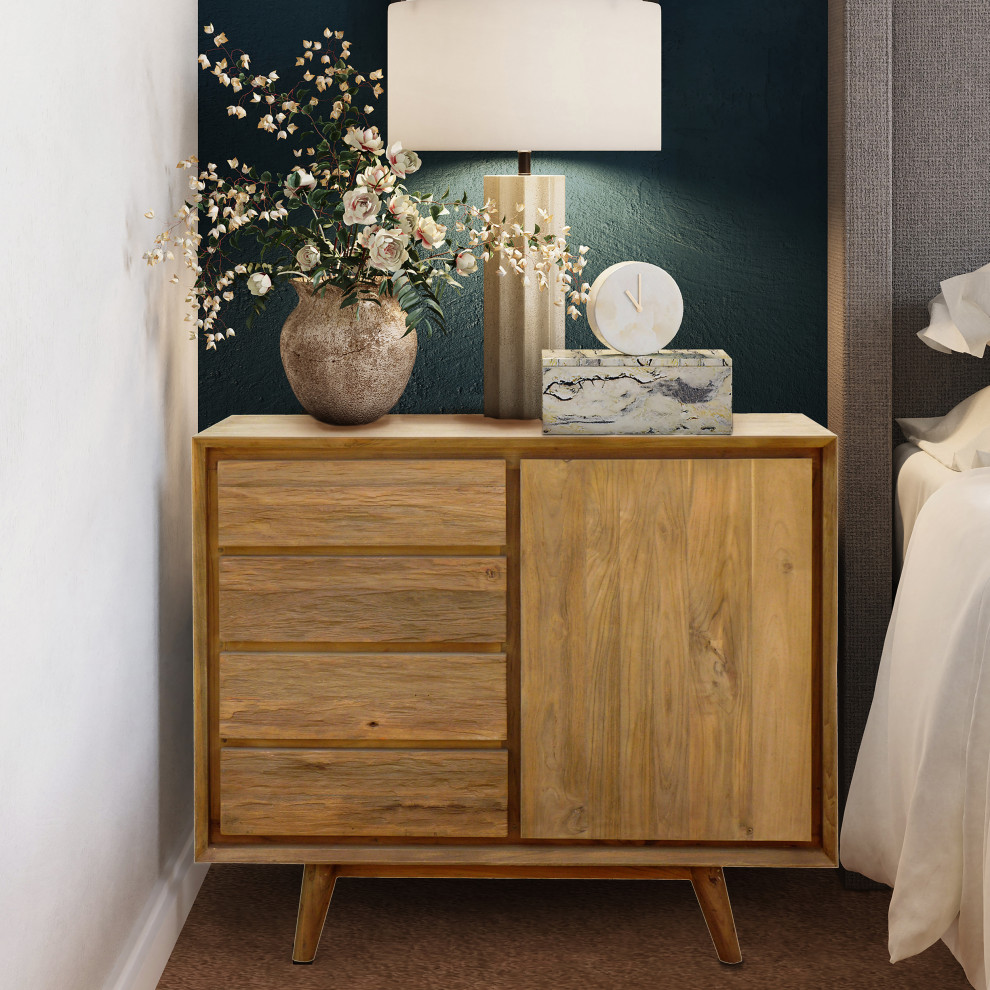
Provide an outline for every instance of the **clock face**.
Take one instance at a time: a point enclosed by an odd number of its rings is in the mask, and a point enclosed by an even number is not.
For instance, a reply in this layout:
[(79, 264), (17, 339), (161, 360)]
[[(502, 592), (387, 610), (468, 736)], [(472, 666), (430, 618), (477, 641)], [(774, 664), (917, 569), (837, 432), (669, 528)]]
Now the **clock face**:
[(683, 298), (675, 280), (664, 270), (651, 264), (630, 261), (615, 265), (605, 270), (595, 281), (589, 295), (587, 310), (590, 325), (597, 338), (609, 348), (628, 354), (641, 355), (656, 353), (668, 345), (680, 327), (683, 317)]

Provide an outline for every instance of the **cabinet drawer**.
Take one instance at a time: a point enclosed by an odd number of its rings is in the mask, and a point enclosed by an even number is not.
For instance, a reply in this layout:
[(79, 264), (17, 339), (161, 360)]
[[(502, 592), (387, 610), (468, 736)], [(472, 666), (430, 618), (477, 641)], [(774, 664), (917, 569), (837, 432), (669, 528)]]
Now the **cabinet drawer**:
[(507, 755), (505, 751), (411, 750), (224, 749), (221, 754), (221, 830), (228, 835), (322, 835), (499, 837), (507, 834)]
[(506, 571), (503, 557), (380, 557), (234, 556), (219, 559), (219, 629), (222, 642), (456, 643), (502, 643), (506, 637)]
[(500, 741), (506, 739), (506, 667), (504, 654), (398, 654), (222, 653), (219, 668), (219, 732), (225, 739), (292, 740), (477, 740)]
[(502, 547), (506, 542), (505, 464), (502, 460), (421, 461), (242, 461), (224, 460), (218, 464), (218, 538), (220, 546), (471, 546)]

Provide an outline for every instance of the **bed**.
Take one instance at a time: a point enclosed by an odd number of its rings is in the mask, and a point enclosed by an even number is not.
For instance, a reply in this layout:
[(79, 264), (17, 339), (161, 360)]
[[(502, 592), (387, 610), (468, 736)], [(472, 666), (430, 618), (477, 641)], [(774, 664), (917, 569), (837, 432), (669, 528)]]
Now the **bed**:
[(946, 466), (914, 443), (907, 442), (898, 446), (894, 452), (893, 462), (895, 485), (894, 510), (894, 547), (897, 570), (901, 569), (914, 526), (922, 507), (933, 494), (949, 482), (958, 478), (959, 473)]
[(990, 389), (984, 389), (938, 420), (899, 421), (917, 427), (915, 441), (896, 448), (895, 528), (904, 563), (884, 644), (874, 696), (846, 804), (839, 844), (843, 867), (894, 887), (889, 912), (888, 943), (892, 962), (919, 953), (941, 937), (955, 954), (974, 987), (988, 990), (990, 943), (990, 697), (990, 467), (982, 467), (990, 435), (982, 424), (990, 420)]

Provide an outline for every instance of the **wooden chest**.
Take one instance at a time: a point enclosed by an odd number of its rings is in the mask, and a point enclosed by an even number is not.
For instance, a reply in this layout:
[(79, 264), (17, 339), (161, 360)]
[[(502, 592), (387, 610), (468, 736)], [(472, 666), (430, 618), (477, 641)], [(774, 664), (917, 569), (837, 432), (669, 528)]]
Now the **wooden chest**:
[(731, 436), (543, 436), (540, 424), (458, 416), (389, 417), (365, 427), (331, 428), (306, 417), (233, 417), (194, 438), (197, 857), (212, 861), (306, 864), (295, 958), (312, 957), (336, 875), (667, 876), (692, 878), (722, 957), (738, 953), (720, 875), (724, 865), (831, 866), (837, 862), (835, 699), (835, 437), (803, 416), (741, 415)]

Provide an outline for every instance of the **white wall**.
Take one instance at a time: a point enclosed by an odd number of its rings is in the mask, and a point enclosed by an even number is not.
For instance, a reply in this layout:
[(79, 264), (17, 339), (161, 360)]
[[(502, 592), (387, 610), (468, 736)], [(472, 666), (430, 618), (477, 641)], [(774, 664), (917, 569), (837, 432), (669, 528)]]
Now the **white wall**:
[(94, 990), (117, 981), (162, 896), (191, 830), (191, 715), (189, 437), (195, 430), (196, 355), (182, 322), (182, 293), (140, 259), (156, 230), (143, 211), (169, 215), (186, 193), (175, 163), (195, 150), (196, 4), (191, 0), (157, 4), (110, 0), (86, 4), (57, 0), (42, 7), (5, 6), (0, 51), (8, 95), (0, 112), (0, 483), (0, 986), (28, 990)]

